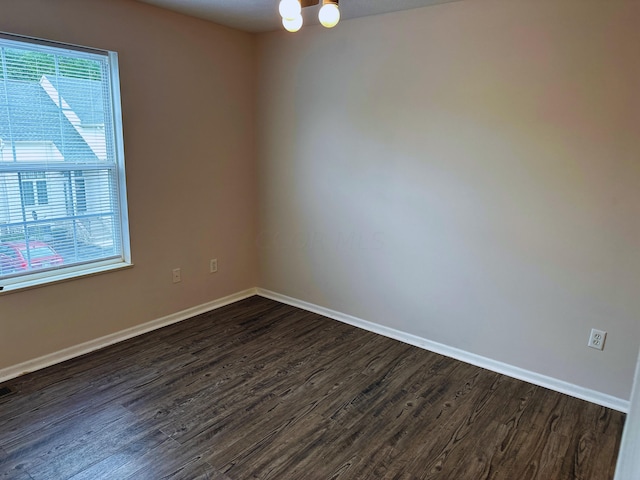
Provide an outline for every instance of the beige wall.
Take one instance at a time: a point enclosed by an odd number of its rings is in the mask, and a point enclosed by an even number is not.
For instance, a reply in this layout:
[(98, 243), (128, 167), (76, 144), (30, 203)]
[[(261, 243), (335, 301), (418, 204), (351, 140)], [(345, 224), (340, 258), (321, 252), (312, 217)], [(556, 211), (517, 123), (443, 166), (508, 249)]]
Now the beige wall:
[[(119, 52), (132, 252), (135, 268), (86, 279), (0, 296), (0, 369), (255, 286), (257, 281), (257, 260), (254, 245), (255, 230), (254, 97), (255, 39), (249, 35), (128, 0), (24, 0), (2, 2), (0, 30), (111, 50)], [(171, 269), (181, 266), (183, 283), (172, 285)], [(219, 273), (212, 275), (208, 272), (210, 257), (219, 260)]]
[[(0, 369), (257, 285), (500, 361), (624, 398), (629, 396), (640, 335), (640, 254), (640, 141), (637, 134), (640, 120), (639, 3), (629, 0), (472, 0), (344, 22), (332, 31), (310, 26), (294, 36), (280, 32), (254, 37), (129, 0), (19, 0), (3, 4), (0, 30), (119, 51), (120, 59), (125, 142), (134, 268), (0, 297)], [(601, 353), (584, 346), (591, 327), (609, 331), (607, 348)], [(181, 266), (184, 282), (172, 285), (170, 270)], [(210, 276), (207, 260), (218, 257), (221, 272)]]
[[(259, 36), (260, 257), (263, 287), (503, 362), (628, 400), (640, 337), (640, 101), (639, 89), (640, 2), (617, 0), (470, 0), (343, 22), (333, 31), (308, 26), (294, 37), (280, 32)], [(585, 347), (592, 326), (610, 332), (604, 353)]]

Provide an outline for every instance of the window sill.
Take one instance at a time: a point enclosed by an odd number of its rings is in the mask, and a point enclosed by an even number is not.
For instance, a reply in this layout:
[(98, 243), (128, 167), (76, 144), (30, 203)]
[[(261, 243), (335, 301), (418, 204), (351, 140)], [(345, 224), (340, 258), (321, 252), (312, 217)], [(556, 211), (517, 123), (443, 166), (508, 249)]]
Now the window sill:
[(97, 275), (113, 271), (132, 268), (134, 264), (123, 262), (118, 263), (98, 266), (91, 268), (86, 268), (80, 271), (63, 272), (59, 274), (47, 276), (35, 279), (27, 279), (23, 281), (9, 284), (4, 286), (0, 292), (0, 296), (31, 289), (39, 288), (45, 286), (74, 280)]

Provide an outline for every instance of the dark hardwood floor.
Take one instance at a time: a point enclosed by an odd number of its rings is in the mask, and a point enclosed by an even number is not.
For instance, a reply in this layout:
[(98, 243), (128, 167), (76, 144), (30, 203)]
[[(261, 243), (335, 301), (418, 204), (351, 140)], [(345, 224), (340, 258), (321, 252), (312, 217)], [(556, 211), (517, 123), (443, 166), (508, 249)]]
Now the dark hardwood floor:
[(625, 415), (620, 413), (469, 365), (263, 298), (254, 297), (6, 383), (16, 391), (0, 399), (0, 478), (20, 480), (179, 479), (224, 480), (263, 479), (413, 479), (476, 480), (480, 479), (603, 480), (612, 478)]

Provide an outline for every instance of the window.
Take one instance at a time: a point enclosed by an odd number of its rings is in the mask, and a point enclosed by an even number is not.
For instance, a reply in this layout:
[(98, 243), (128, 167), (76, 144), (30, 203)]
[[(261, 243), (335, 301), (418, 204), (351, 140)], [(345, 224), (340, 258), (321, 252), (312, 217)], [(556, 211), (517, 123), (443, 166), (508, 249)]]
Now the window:
[(75, 188), (76, 210), (81, 213), (87, 212), (87, 204), (86, 189), (85, 180), (82, 171), (75, 172), (75, 178), (74, 180), (75, 184)]
[(130, 265), (117, 60), (117, 53), (65, 45), (0, 33), (0, 288), (6, 290)]
[(45, 172), (28, 172), (20, 174), (21, 180), (22, 195), (26, 206), (45, 205), (48, 203), (48, 197)]

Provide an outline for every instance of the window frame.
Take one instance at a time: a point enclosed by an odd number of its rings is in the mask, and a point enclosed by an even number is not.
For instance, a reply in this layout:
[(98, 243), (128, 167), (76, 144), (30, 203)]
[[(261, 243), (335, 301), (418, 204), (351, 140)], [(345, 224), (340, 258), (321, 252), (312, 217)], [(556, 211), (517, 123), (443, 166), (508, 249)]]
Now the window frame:
[[(23, 201), (25, 206), (30, 206), (34, 207), (48, 205), (48, 192), (46, 172), (40, 171), (35, 171), (33, 172), (23, 172), (18, 174)], [(30, 173), (33, 175), (25, 177), (25, 173)]]
[[(29, 49), (35, 52), (52, 53), (53, 48), (57, 54), (63, 55), (66, 53), (75, 56), (87, 54), (87, 58), (106, 57), (108, 66), (110, 102), (112, 125), (105, 129), (110, 136), (107, 141), (112, 141), (115, 166), (117, 208), (119, 212), (121, 254), (113, 258), (91, 260), (62, 267), (51, 270), (35, 271), (0, 279), (0, 295), (22, 290), (75, 279), (121, 269), (132, 267), (129, 226), (122, 117), (120, 86), (120, 75), (117, 52), (4, 32), (0, 32), (0, 38), (4, 43), (15, 44), (17, 48)], [(37, 207), (39, 198), (35, 179), (29, 179), (25, 182), (32, 182), (32, 192)], [(75, 178), (74, 169), (68, 171), (73, 178), (85, 179), (81, 176)], [(22, 185), (20, 185), (21, 202), (23, 200)], [(45, 174), (45, 186), (47, 181)]]

